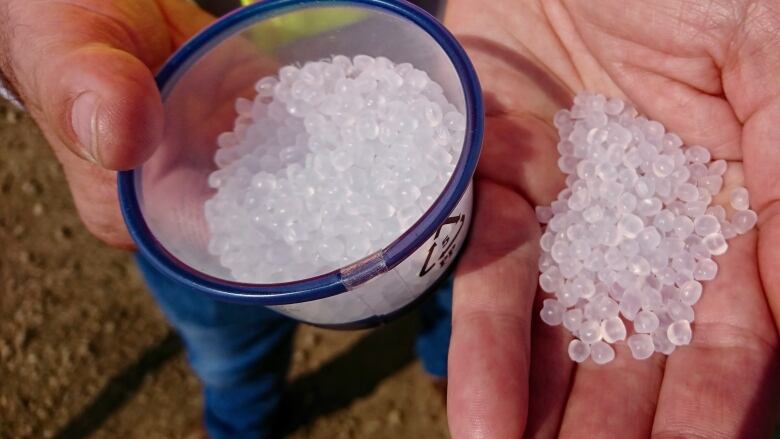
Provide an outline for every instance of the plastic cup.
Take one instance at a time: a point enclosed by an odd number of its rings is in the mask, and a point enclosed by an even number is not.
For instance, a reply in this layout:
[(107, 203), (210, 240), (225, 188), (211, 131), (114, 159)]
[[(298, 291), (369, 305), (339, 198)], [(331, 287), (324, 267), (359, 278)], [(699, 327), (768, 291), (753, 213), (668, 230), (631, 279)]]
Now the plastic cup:
[[(119, 173), (118, 186), (123, 215), (139, 251), (163, 274), (217, 299), (266, 306), (301, 321), (321, 326), (346, 328), (370, 326), (388, 320), (417, 303), (437, 280), (445, 273), (464, 243), (471, 217), (472, 181), (481, 146), (484, 119), (479, 83), (471, 63), (453, 36), (433, 17), (409, 3), (386, 0), (306, 1), (296, 0), (271, 0), (247, 6), (217, 21), (181, 47), (160, 70), (156, 78), (163, 98), (165, 113), (165, 137), (152, 156), (142, 167)], [(311, 278), (276, 284), (250, 284), (233, 281), (218, 259), (207, 252), (208, 234), (202, 204), (215, 193), (207, 184), (207, 177), (216, 167), (213, 160), (217, 135), (233, 128), (236, 98), (254, 96), (253, 84), (260, 78), (275, 73), (278, 67), (341, 55), (359, 55), (384, 56), (397, 63), (408, 62), (429, 74), (443, 89), (449, 101), (466, 115), (467, 125), (463, 148), (452, 176), (442, 193), (421, 219), (388, 246), (343, 268)]]

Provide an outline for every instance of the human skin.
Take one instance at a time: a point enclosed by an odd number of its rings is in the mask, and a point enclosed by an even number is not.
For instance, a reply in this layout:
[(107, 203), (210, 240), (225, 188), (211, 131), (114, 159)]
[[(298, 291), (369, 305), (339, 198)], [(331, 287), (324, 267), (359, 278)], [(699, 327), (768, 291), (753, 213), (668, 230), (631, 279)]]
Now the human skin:
[[(497, 0), (489, 2), (450, 0), (445, 21), (465, 47), (476, 66), (486, 97), (486, 138), (477, 178), (477, 207), (471, 239), (456, 273), (449, 375), (448, 410), (451, 433), (456, 438), (569, 437), (767, 437), (777, 411), (777, 323), (780, 301), (780, 201), (780, 5), (775, 1), (599, 0), (595, 1), (527, 0)], [(717, 279), (705, 284), (703, 297), (697, 305), (692, 344), (677, 349), (668, 359), (658, 353), (646, 361), (633, 360), (624, 342), (616, 345), (616, 361), (600, 367), (589, 361), (575, 366), (568, 358), (566, 348), (571, 336), (561, 327), (548, 327), (537, 317), (542, 297), (536, 287), (539, 229), (531, 207), (549, 204), (563, 187), (563, 176), (557, 168), (556, 133), (551, 122), (554, 111), (571, 105), (571, 96), (584, 89), (629, 99), (644, 114), (665, 124), (688, 144), (704, 144), (716, 159), (729, 160), (725, 191), (715, 201), (727, 204), (727, 190), (744, 183), (750, 190), (752, 208), (759, 213), (758, 229), (730, 241), (729, 252), (715, 258), (721, 268)]]
[(0, 4), (0, 67), (41, 129), (62, 166), (76, 206), (83, 222), (93, 235), (112, 246), (131, 249), (133, 245), (122, 220), (116, 193), (116, 171), (132, 168), (142, 163), (151, 155), (162, 136), (163, 108), (152, 74), (179, 45), (214, 19), (189, 2), (178, 0), (101, 1), (97, 0), (7, 0)]
[[(777, 318), (780, 311), (780, 274), (774, 269), (780, 256), (780, 151), (780, 81), (775, 73), (780, 65), (780, 6), (770, 1), (594, 0), (588, 1), (532, 0), (449, 0), (446, 22), (466, 47), (477, 68), (486, 96), (486, 138), (476, 182), (476, 210), (471, 238), (458, 267), (455, 285), (448, 396), (450, 429), (455, 438), (553, 437), (637, 437), (656, 436), (731, 437), (765, 435), (772, 425), (777, 393)], [(657, 354), (646, 361), (635, 361), (620, 343), (615, 362), (598, 367), (588, 362), (576, 366), (566, 357), (567, 333), (542, 324), (538, 318), (537, 267), (539, 228), (531, 207), (551, 202), (563, 185), (563, 175), (558, 171), (552, 115), (582, 89), (630, 99), (643, 112), (681, 135), (686, 143), (706, 145), (715, 157), (729, 160), (728, 187), (746, 184), (759, 215), (759, 229), (731, 241), (728, 254), (715, 258), (722, 268), (717, 279), (708, 283), (696, 310), (693, 342), (667, 359)], [(177, 46), (212, 19), (185, 1), (7, 0), (0, 7), (0, 65), (42, 129), (64, 169), (79, 213), (91, 232), (112, 246), (133, 247), (118, 210), (114, 171), (135, 167), (149, 157), (162, 135), (162, 105), (151, 74)]]

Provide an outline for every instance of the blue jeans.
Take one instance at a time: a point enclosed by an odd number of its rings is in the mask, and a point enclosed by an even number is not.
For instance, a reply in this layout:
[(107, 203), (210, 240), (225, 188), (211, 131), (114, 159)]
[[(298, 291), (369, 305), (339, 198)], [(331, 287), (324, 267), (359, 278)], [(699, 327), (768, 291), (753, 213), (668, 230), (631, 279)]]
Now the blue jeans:
[[(184, 342), (190, 365), (203, 384), (205, 397), (204, 420), (209, 434), (213, 439), (234, 438), (264, 438), (271, 434), (273, 417), (281, 398), (283, 384), (290, 358), (292, 337), (297, 322), (260, 306), (249, 306), (217, 301), (172, 280), (158, 271), (139, 255), (137, 261), (146, 282), (170, 323), (177, 330)], [(438, 377), (446, 376), (452, 300), (450, 279), (424, 303), (421, 310), (422, 324), (415, 348), (427, 372)]]

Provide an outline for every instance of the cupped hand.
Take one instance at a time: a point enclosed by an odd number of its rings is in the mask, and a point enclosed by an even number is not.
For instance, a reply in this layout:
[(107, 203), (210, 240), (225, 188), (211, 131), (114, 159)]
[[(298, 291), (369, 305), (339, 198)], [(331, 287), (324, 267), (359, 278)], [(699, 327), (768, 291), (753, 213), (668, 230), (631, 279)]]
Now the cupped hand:
[(0, 6), (0, 69), (39, 125), (62, 165), (77, 208), (87, 228), (100, 239), (114, 246), (129, 248), (132, 244), (121, 217), (116, 194), (116, 171), (134, 167), (148, 158), (163, 135), (163, 110), (160, 96), (154, 81), (153, 72), (179, 45), (213, 19), (190, 2), (179, 0), (133, 0), (111, 1), (89, 0), (6, 0)]
[[(777, 407), (777, 320), (780, 315), (780, 81), (780, 9), (774, 1), (713, 1), (709, 2), (618, 0), (497, 0), (489, 2), (451, 0), (445, 20), (473, 58), (486, 98), (486, 139), (477, 177), (477, 201), (471, 238), (456, 273), (447, 411), (454, 438), (572, 437), (766, 437), (771, 430)], [(563, 176), (557, 167), (556, 132), (552, 125), (553, 112), (571, 105), (571, 96), (584, 89), (629, 99), (648, 117), (658, 120), (689, 143), (707, 146), (715, 158), (730, 162), (724, 191), (744, 183), (750, 191), (752, 208), (759, 213), (758, 229), (730, 241), (729, 252), (715, 258), (721, 268), (717, 279), (706, 283), (702, 299), (696, 304), (693, 341), (667, 358), (657, 353), (645, 361), (633, 360), (624, 342), (616, 345), (617, 360), (600, 367), (589, 361), (575, 366), (568, 358), (566, 348), (571, 336), (561, 327), (548, 327), (537, 317), (541, 297), (536, 288), (539, 228), (531, 207), (549, 204), (563, 186)]]

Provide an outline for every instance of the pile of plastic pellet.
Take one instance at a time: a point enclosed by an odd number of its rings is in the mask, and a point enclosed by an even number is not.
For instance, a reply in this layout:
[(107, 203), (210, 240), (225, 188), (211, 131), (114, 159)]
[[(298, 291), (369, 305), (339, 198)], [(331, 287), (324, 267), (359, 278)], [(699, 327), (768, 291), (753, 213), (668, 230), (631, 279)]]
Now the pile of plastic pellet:
[(693, 306), (702, 295), (702, 282), (715, 279), (719, 267), (712, 258), (728, 251), (727, 239), (746, 233), (756, 225), (757, 214), (749, 209), (748, 191), (740, 186), (730, 192), (730, 204), (734, 211), (729, 219), (725, 207), (712, 204), (713, 197), (722, 190), (727, 163), (722, 160), (712, 161), (708, 150), (700, 146), (684, 146), (679, 136), (666, 132), (663, 125), (640, 116), (632, 106), (619, 99), (584, 92), (575, 97), (573, 109), (559, 111), (553, 120), (562, 140), (558, 143), (560, 169), (567, 175), (566, 187), (549, 207), (536, 207), (537, 218), (546, 227), (541, 239), (540, 288), (556, 297), (544, 300), (540, 318), (549, 325), (562, 325), (574, 335), (568, 349), (570, 358), (579, 363), (591, 357), (595, 363), (604, 364), (614, 360), (615, 352), (611, 344), (625, 340), (634, 358), (646, 359), (656, 352), (671, 354), (676, 347), (689, 344), (692, 338)]
[(396, 65), (386, 58), (358, 55), (351, 59), (340, 55), (328, 60), (281, 68), (277, 77), (265, 77), (257, 82), (255, 100), (241, 98), (235, 103), (238, 114), (233, 131), (219, 135), (215, 161), (219, 169), (209, 175), (209, 184), (217, 192), (205, 205), (205, 214), (211, 237), (208, 248), (239, 282), (270, 283), (302, 279), (342, 267), (385, 247), (419, 219), (439, 195), (452, 174), (462, 147), (467, 119), (445, 98), (442, 88), (424, 72), (407, 63)]

